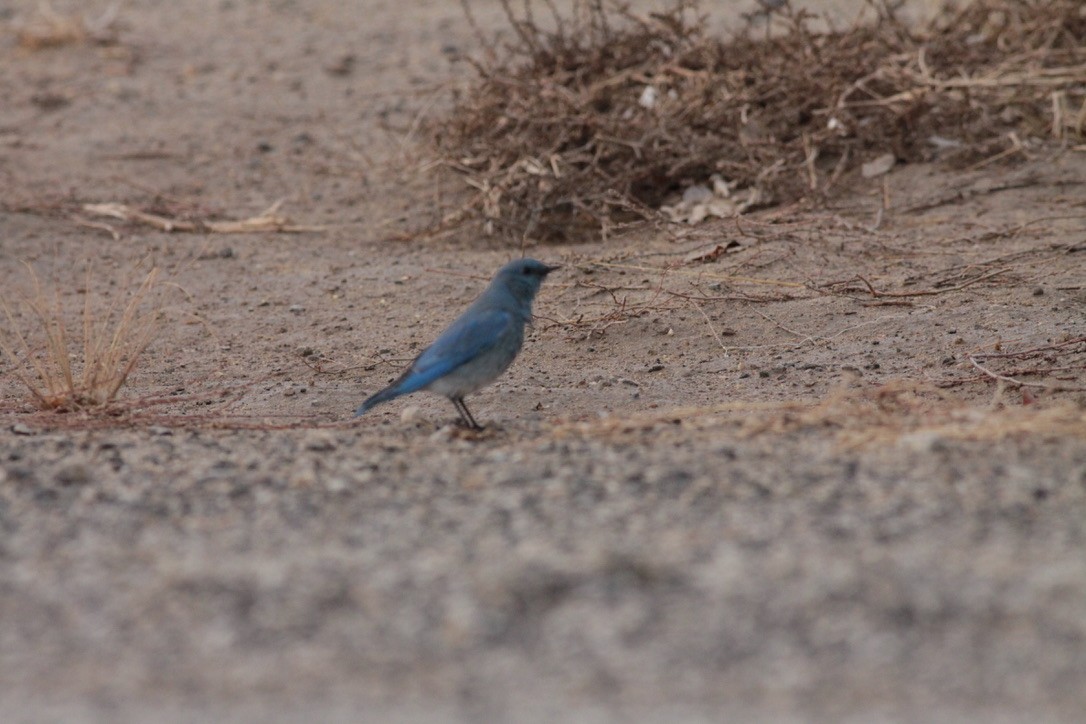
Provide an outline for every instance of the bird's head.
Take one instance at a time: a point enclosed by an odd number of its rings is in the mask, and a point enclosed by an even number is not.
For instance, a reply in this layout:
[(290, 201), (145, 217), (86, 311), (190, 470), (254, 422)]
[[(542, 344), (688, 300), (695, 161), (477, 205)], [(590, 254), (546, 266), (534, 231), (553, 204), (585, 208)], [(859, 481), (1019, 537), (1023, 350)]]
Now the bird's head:
[(492, 286), (503, 288), (513, 295), (519, 302), (531, 304), (543, 281), (549, 273), (560, 267), (550, 266), (532, 258), (522, 258), (509, 263), (500, 269), (492, 282)]

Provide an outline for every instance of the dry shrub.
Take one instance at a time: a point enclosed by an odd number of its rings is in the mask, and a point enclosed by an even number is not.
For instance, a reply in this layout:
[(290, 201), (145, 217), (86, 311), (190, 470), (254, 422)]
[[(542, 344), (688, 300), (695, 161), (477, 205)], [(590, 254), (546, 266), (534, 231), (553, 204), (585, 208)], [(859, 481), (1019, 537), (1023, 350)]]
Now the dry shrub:
[(538, 23), (530, 0), (520, 16), (503, 0), (506, 17), (515, 32), (512, 42), (473, 61), (479, 77), (429, 129), (443, 166), (460, 174), (472, 191), (468, 204), (445, 217), (446, 225), (472, 224), (516, 238), (562, 239), (632, 221), (660, 218), (659, 207), (695, 183), (748, 190), (764, 203), (824, 197), (850, 169), (887, 152), (904, 161), (931, 159), (938, 153), (968, 163), (995, 156), (1034, 137), (1082, 135), (1086, 116), (1082, 83), (1086, 70), (1086, 11), (1080, 0), (975, 0), (958, 9), (946, 7), (926, 27), (912, 27), (881, 3), (875, 21), (836, 31), (815, 32), (810, 14), (787, 3), (772, 16), (771, 32), (749, 27), (729, 39), (712, 36), (695, 0), (678, 0), (666, 11), (642, 15), (608, 0), (574, 0), (568, 17), (544, 0), (551, 28)]
[(30, 392), (37, 407), (44, 410), (69, 411), (79, 409), (101, 408), (115, 401), (120, 391), (158, 330), (161, 317), (161, 300), (157, 297), (159, 269), (151, 269), (133, 291), (113, 297), (103, 309), (95, 309), (88, 283), (83, 307), (81, 331), (82, 353), (80, 357), (69, 332), (61, 302), (59, 287), (47, 292), (32, 267), (26, 265), (33, 289), (13, 306), (0, 298), (8, 328), (0, 333), (0, 349), (10, 362), (13, 374)]

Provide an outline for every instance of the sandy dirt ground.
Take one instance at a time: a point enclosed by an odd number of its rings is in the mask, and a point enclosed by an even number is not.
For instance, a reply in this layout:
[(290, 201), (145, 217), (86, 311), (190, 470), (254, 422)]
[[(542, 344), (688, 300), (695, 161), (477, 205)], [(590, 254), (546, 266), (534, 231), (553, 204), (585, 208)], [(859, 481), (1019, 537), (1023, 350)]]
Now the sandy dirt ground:
[[(648, 232), (526, 251), (563, 268), (546, 282), (523, 355), (502, 380), (469, 400), (485, 432), (459, 430), (448, 401), (419, 394), (350, 421), (355, 405), (391, 379), (480, 289), (495, 268), (521, 252), (500, 239), (424, 238), (410, 232), (434, 220), (453, 192), (419, 172), (418, 121), (440, 109), (446, 84), (471, 77), (455, 56), (475, 43), (457, 2), (356, 1), (144, 0), (119, 5), (110, 43), (80, 42), (27, 51), (14, 32), (37, 14), (37, 2), (0, 2), (0, 276), (9, 302), (26, 292), (28, 261), (76, 321), (83, 302), (123, 295), (152, 263), (163, 272), (164, 324), (123, 394), (169, 401), (105, 422), (35, 412), (8, 359), (0, 366), (0, 703), (3, 721), (977, 721), (1078, 721), (1086, 704), (1086, 377), (1086, 241), (1086, 153), (1034, 145), (1023, 162), (966, 169), (905, 165), (819, 209), (775, 208), (670, 234)], [(84, 204), (120, 203), (176, 218), (242, 219), (282, 201), (281, 213), (319, 233), (172, 233), (88, 213)], [(114, 4), (95, 0), (53, 6), (100, 20)], [(476, 3), (481, 24), (499, 27), (496, 3)]]

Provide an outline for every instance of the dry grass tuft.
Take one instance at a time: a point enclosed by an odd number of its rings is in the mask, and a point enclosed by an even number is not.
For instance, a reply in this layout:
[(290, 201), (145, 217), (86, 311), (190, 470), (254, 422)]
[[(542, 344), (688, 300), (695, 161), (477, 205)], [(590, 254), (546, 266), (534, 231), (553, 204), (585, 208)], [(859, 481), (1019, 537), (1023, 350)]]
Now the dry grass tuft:
[[(815, 32), (810, 14), (787, 3), (771, 16), (770, 32), (749, 27), (730, 39), (712, 36), (695, 0), (676, 0), (670, 9), (642, 16), (615, 0), (572, 0), (572, 13), (559, 13), (552, 0), (526, 0), (521, 15), (502, 0), (514, 41), (473, 61), (479, 78), (428, 131), (444, 167), (458, 173), (470, 189), (469, 202), (444, 218), (447, 226), (469, 225), (516, 239), (561, 239), (634, 221), (663, 218), (660, 209), (697, 184), (697, 194), (712, 193), (733, 214), (755, 205), (824, 197), (852, 170), (879, 157), (908, 161), (942, 157), (967, 165), (1026, 153), (1030, 139), (1082, 137), (1086, 126), (1086, 11), (1079, 0), (978, 0), (942, 10), (928, 26), (915, 27), (896, 17), (887, 3), (869, 3), (879, 12), (876, 21), (830, 32)], [(547, 15), (549, 27), (535, 19)]]
[(33, 289), (13, 306), (5, 300), (0, 301), (9, 328), (0, 333), (0, 349), (12, 364), (12, 373), (30, 392), (37, 407), (44, 410), (66, 411), (104, 408), (113, 403), (159, 328), (162, 316), (156, 293), (159, 283), (159, 270), (153, 268), (125, 301), (119, 296), (112, 299), (103, 310), (94, 308), (90, 291), (86, 291), (82, 315), (80, 355), (68, 328), (58, 289), (46, 291), (32, 267), (26, 265)]
[(1086, 437), (1086, 408), (1066, 400), (1044, 405), (1004, 403), (1000, 393), (990, 406), (974, 407), (931, 385), (909, 380), (898, 380), (874, 387), (836, 390), (821, 400), (765, 403), (732, 402), (706, 407), (680, 408), (580, 422), (559, 423), (553, 432), (559, 439), (573, 436), (625, 440), (676, 428), (685, 436), (704, 430), (717, 435), (722, 428), (728, 428), (745, 438), (791, 436), (809, 433), (830, 434), (838, 447), (844, 450), (875, 449), (896, 444), (926, 449), (942, 440), (993, 442), (1014, 438), (1058, 439)]
[(868, 449), (891, 445), (904, 445), (927, 450), (941, 440), (996, 442), (1014, 438), (1054, 439), (1083, 437), (1086, 433), (1086, 409), (1070, 401), (1059, 401), (1045, 405), (1004, 403), (1001, 392), (990, 406), (982, 407), (970, 406), (926, 384), (900, 379), (874, 388), (852, 391), (839, 391), (818, 404), (793, 416), (766, 420), (767, 429), (779, 431), (810, 429), (828, 429), (836, 431), (837, 444), (844, 449)]
[(114, 43), (116, 39), (112, 31), (117, 15), (119, 5), (115, 4), (111, 6), (98, 18), (90, 19), (83, 15), (60, 13), (53, 9), (50, 3), (42, 1), (38, 5), (37, 12), (30, 20), (15, 28), (18, 46), (27, 51), (34, 51), (93, 42), (104, 44)]

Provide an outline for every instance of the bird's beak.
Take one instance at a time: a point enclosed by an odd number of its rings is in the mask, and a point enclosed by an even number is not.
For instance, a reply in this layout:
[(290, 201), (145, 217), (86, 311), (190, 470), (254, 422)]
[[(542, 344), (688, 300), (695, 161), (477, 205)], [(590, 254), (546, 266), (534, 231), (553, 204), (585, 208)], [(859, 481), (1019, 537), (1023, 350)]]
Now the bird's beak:
[(561, 265), (548, 265), (546, 269), (545, 274), (548, 274), (552, 272), (561, 268)]

